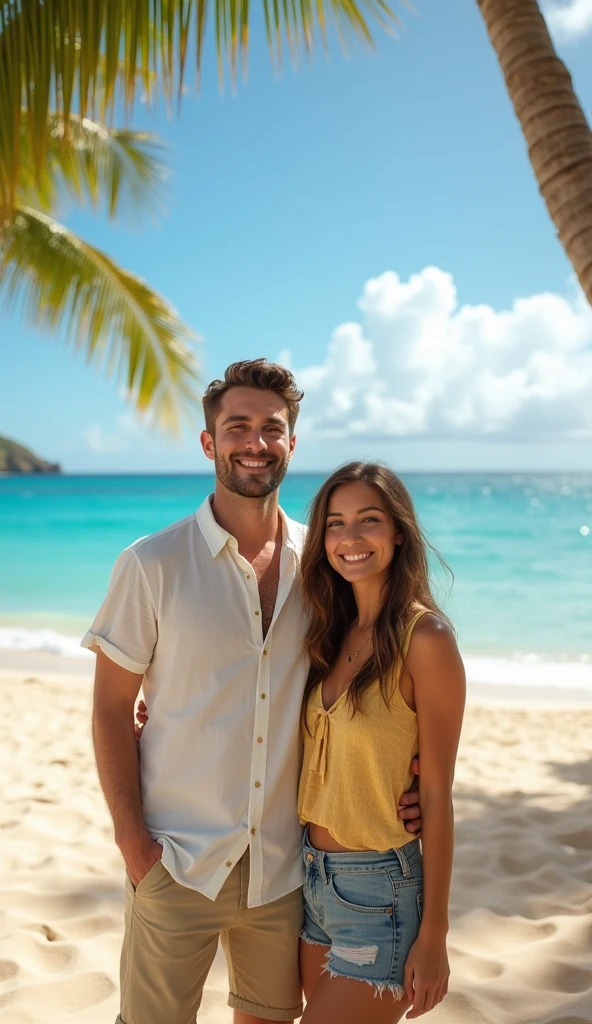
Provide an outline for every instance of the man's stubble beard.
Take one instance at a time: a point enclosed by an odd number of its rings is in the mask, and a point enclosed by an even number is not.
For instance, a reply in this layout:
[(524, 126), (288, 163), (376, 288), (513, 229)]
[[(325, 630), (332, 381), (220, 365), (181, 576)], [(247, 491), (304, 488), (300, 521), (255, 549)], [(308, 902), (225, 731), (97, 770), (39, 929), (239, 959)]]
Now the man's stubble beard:
[[(272, 463), (264, 478), (242, 478), (235, 469), (233, 459), (224, 460), (214, 448), (215, 473), (218, 479), (225, 487), (233, 493), (245, 498), (265, 498), (278, 489), (286, 476), (290, 458), (288, 454), (283, 460)], [(256, 458), (262, 456), (250, 455), (241, 456), (245, 458)]]

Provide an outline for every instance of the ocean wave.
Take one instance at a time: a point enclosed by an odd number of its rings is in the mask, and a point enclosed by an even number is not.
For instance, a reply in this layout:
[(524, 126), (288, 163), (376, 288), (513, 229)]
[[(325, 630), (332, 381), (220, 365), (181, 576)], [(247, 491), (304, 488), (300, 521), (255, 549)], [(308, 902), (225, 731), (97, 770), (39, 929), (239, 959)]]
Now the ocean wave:
[[(464, 659), (469, 683), (493, 685), (592, 691), (592, 661), (585, 656), (577, 660), (573, 658), (557, 659), (532, 653), (501, 657), (466, 655)], [(14, 627), (1, 627), (0, 632), (0, 648), (49, 653), (77, 659), (89, 659), (92, 653), (80, 647), (80, 637), (64, 635), (49, 629), (34, 630)]]
[(513, 657), (465, 656), (464, 660), (468, 683), (507, 686), (514, 686), (561, 690), (582, 690), (592, 692), (592, 662), (585, 657), (578, 660), (573, 660), (552, 658), (532, 653)]
[(0, 631), (0, 649), (8, 649), (49, 653), (77, 659), (87, 659), (93, 656), (91, 652), (80, 647), (80, 637), (66, 636), (49, 629), (31, 630), (13, 627), (2, 627)]

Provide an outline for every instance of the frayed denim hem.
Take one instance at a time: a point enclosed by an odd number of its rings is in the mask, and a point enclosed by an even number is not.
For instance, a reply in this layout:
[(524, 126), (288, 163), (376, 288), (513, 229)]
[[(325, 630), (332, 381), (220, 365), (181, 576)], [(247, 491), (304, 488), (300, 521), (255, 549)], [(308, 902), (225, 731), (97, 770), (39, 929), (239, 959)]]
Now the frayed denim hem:
[(331, 969), (328, 956), (327, 962), (323, 967), (323, 971), (327, 973), (333, 978), (337, 978), (342, 977), (350, 980), (362, 982), (368, 984), (375, 990), (374, 995), (381, 998), (384, 992), (390, 992), (395, 1002), (399, 1001), (405, 997), (405, 992), (404, 987), (396, 983), (380, 982), (376, 982), (369, 979), (351, 976), (342, 972), (337, 972)]
[(311, 939), (303, 929), (300, 933), (300, 939), (308, 944), (322, 947), (326, 948), (331, 944), (321, 942), (317, 940)]
[(375, 991), (374, 995), (381, 998), (384, 992), (390, 992), (394, 1001), (399, 1001), (404, 998), (406, 994), (403, 986), (396, 983), (378, 982), (353, 976), (340, 971), (338, 972), (333, 970), (330, 965), (331, 951), (332, 947), (325, 943), (310, 938), (303, 929), (300, 933), (300, 939), (310, 945), (319, 946), (328, 950), (327, 956), (327, 960), (322, 969), (324, 973), (328, 973), (333, 978), (337, 978), (341, 977), (351, 980), (363, 982), (371, 986)]

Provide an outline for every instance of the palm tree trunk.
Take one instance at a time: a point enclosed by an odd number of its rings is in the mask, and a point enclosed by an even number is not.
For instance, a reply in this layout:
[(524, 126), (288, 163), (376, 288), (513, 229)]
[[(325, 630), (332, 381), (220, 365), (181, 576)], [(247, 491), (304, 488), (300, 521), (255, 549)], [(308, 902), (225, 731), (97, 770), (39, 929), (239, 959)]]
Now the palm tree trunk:
[(545, 22), (536, 0), (476, 0), (505, 77), (505, 83), (528, 146), (529, 155), (540, 189), (565, 251), (574, 268), (588, 300), (592, 305), (592, 133), (573, 89), (571, 78), (565, 66), (556, 54)]

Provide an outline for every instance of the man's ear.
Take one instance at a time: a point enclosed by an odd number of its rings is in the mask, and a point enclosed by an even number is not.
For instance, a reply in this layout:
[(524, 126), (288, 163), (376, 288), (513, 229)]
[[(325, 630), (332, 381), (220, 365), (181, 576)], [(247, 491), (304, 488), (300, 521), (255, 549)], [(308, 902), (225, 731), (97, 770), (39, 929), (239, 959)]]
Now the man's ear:
[(291, 459), (294, 453), (296, 445), (296, 435), (294, 434), (290, 436), (289, 445), (289, 458)]
[(200, 435), (200, 439), (203, 451), (207, 458), (213, 461), (215, 458), (214, 441), (211, 434), (207, 430), (203, 430)]

